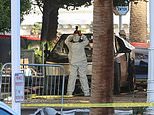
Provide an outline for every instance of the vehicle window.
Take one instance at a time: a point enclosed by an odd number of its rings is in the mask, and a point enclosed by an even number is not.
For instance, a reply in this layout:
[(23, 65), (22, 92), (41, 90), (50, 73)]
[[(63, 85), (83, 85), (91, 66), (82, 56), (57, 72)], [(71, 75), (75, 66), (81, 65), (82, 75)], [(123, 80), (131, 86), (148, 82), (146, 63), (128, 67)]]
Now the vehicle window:
[(14, 115), (12, 114), (11, 113), (7, 111), (2, 108), (0, 108), (0, 114), (3, 115)]
[[(54, 50), (54, 51), (60, 55), (67, 55), (69, 51), (68, 48), (64, 42), (66, 38), (62, 40), (57, 44), (57, 45)], [(86, 46), (86, 53), (89, 57), (91, 55), (92, 49), (92, 43), (93, 45), (92, 41), (93, 39), (92, 35), (86, 35), (89, 41), (90, 41), (89, 45)]]
[[(65, 45), (65, 40), (69, 34), (65, 34), (61, 36), (60, 40), (53, 49), (51, 53), (48, 57), (48, 60), (55, 61), (53, 62), (67, 63), (68, 61), (68, 54), (69, 50), (66, 44)], [(92, 51), (93, 47), (92, 49), (93, 43), (93, 38), (92, 34), (86, 34), (87, 37), (90, 43), (86, 46), (85, 50), (88, 62), (91, 62), (92, 60)]]
[(68, 49), (65, 43), (63, 43), (65, 42), (61, 40), (61, 42), (59, 42), (59, 45), (58, 43), (55, 49), (55, 50), (58, 54), (62, 54), (65, 55), (63, 54), (67, 55), (68, 53)]
[(148, 59), (148, 55), (143, 53), (137, 53), (139, 52), (135, 53), (135, 58), (141, 60)]

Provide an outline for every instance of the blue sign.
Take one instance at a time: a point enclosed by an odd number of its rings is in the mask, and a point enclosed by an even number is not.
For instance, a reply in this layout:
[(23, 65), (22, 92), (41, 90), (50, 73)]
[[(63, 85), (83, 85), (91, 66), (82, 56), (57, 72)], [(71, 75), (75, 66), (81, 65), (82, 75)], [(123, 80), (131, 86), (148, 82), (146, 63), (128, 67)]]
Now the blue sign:
[(114, 9), (114, 13), (117, 15), (126, 15), (129, 10), (129, 6), (116, 6)]

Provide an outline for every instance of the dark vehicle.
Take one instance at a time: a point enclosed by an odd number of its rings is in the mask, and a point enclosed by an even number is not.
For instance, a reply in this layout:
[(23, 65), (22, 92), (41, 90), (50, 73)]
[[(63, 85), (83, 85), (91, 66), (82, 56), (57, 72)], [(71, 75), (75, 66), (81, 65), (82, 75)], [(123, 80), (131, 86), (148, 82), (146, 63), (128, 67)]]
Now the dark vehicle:
[(135, 75), (136, 83), (136, 87), (143, 86), (141, 87), (146, 88), (147, 84), (148, 74), (148, 48), (142, 47), (136, 47), (135, 50), (135, 65), (134, 63), (135, 67)]
[[(118, 36), (115, 36), (114, 39), (114, 92), (115, 94), (119, 94), (121, 89), (126, 88), (130, 90), (133, 90), (134, 86), (133, 65), (134, 67), (133, 59), (130, 54), (134, 48), (134, 47), (125, 40), (122, 38)], [(57, 64), (55, 63), (61, 64), (64, 66), (66, 73), (67, 77), (69, 75), (69, 71), (68, 54), (68, 49), (65, 43), (64, 42), (67, 37), (70, 34), (63, 34), (55, 46), (49, 54), (46, 60), (48, 61), (45, 63), (52, 63)], [(87, 56), (88, 64), (88, 70), (87, 74), (89, 83), (90, 85), (92, 73), (92, 62), (93, 38), (93, 34), (83, 34), (86, 35), (89, 41), (89, 45), (86, 46), (85, 51)], [(75, 92), (76, 94), (80, 92), (79, 91), (78, 87), (80, 87), (80, 83), (79, 85), (77, 82)], [(68, 79), (68, 77), (65, 78)]]

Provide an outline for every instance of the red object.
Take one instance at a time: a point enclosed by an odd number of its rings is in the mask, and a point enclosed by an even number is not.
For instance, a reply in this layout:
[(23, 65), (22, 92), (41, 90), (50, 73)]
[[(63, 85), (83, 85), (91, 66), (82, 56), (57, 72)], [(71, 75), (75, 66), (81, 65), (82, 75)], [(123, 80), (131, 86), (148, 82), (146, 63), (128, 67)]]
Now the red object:
[(135, 46), (133, 47), (145, 48), (149, 48), (149, 43), (139, 42), (132, 42), (131, 45)]
[[(29, 40), (38, 40), (36, 41), (40, 40), (40, 38), (29, 35), (25, 36), (20, 36), (21, 38)], [(11, 38), (11, 35), (0, 35), (0, 40), (2, 38), (7, 39)]]

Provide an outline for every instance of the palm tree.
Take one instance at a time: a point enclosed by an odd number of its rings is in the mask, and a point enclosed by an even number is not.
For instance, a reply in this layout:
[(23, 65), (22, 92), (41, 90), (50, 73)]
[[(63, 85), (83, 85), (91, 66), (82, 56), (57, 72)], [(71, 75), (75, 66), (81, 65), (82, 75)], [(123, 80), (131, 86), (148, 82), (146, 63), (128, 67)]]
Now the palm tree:
[[(95, 0), (94, 3), (94, 14), (93, 27), (94, 39), (93, 44), (94, 42), (93, 51), (93, 60), (92, 79), (92, 83), (91, 90), (92, 88), (91, 95), (91, 102), (94, 103), (105, 103), (112, 102), (112, 90), (113, 70), (113, 21), (112, 4), (112, 0)], [(92, 108), (90, 114), (93, 115), (112, 115), (113, 113), (113, 108)]]
[(58, 12), (59, 8), (61, 8), (69, 10), (73, 10), (77, 9), (82, 6), (85, 6), (86, 7), (91, 5), (91, 0), (35, 0), (37, 4), (39, 7), (43, 7), (43, 16), (42, 25), (41, 36), (41, 40), (44, 40), (51, 41), (55, 39), (56, 39), (57, 35), (58, 19)]
[(58, 12), (59, 8), (58, 4), (56, 0), (44, 0), (43, 11), (43, 16), (41, 36), (41, 40), (45, 40), (49, 41), (53, 39), (56, 39), (57, 28), (58, 22)]
[(132, 0), (131, 2), (130, 17), (130, 39), (131, 41), (140, 42), (146, 42), (147, 38), (147, 0)]

